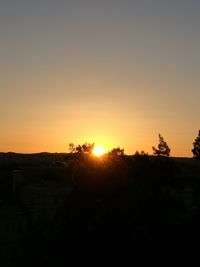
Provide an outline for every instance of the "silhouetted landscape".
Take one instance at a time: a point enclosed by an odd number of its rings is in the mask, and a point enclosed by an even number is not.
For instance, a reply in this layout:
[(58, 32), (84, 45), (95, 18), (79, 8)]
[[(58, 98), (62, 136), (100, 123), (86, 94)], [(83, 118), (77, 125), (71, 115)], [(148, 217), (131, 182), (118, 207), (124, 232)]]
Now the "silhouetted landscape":
[(140, 253), (168, 253), (168, 257), (175, 251), (191, 247), (200, 237), (199, 223), (200, 219), (200, 161), (194, 158), (174, 158), (167, 156), (151, 156), (143, 152), (137, 152), (131, 156), (125, 155), (123, 149), (116, 148), (99, 159), (90, 154), (91, 143), (75, 147), (71, 153), (48, 153), (28, 154), (0, 153), (0, 191), (1, 196), (0, 209), (0, 232), (1, 266), (22, 266), (28, 262), (28, 266), (34, 266), (39, 263), (45, 266), (61, 266), (72, 260), (75, 264), (80, 260), (86, 261), (115, 260), (126, 258), (134, 262)]
[(92, 266), (133, 266), (154, 265), (181, 265), (188, 258), (190, 267), (195, 256), (199, 257), (200, 223), (200, 128), (199, 120), (200, 108), (199, 70), (200, 66), (200, 0), (128, 0), (123, 1), (109, 0), (22, 0), (14, 1), (0, 1), (0, 127), (0, 267), (61, 267), (92, 264)]

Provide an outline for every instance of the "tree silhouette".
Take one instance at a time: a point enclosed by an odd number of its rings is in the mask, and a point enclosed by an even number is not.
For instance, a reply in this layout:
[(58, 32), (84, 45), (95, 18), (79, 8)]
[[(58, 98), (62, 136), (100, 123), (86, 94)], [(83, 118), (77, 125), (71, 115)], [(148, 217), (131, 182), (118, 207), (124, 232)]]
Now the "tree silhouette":
[(74, 144), (75, 143), (69, 143), (69, 148), (68, 146), (69, 153), (75, 153), (76, 152), (76, 148)]
[(158, 156), (162, 156), (166, 157), (170, 156), (170, 149), (166, 142), (165, 143), (163, 136), (162, 138), (161, 134), (159, 134), (159, 143), (157, 148), (153, 147), (152, 148), (154, 152), (154, 155)]
[(200, 129), (198, 135), (193, 144), (194, 148), (193, 147), (192, 151), (194, 158), (199, 159), (200, 159)]
[(109, 153), (108, 151), (108, 155), (113, 156), (120, 156), (124, 155), (124, 149), (122, 149), (119, 147), (115, 148), (113, 148)]
[(141, 152), (137, 151), (135, 152), (134, 156), (140, 156), (145, 157), (143, 156), (148, 156), (148, 153), (147, 153), (142, 150)]
[(88, 155), (91, 154), (94, 148), (94, 143), (90, 144), (92, 143), (87, 143), (87, 142), (81, 145), (76, 146), (72, 143), (69, 144), (69, 148), (68, 149), (70, 153), (75, 153), (84, 155)]

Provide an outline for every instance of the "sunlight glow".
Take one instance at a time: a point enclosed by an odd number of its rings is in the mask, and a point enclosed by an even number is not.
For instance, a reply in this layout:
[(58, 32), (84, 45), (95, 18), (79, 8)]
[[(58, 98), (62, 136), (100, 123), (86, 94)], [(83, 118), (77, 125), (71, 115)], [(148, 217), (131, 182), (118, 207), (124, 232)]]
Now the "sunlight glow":
[(94, 149), (93, 150), (93, 155), (97, 157), (100, 157), (104, 155), (105, 153), (105, 149), (102, 147), (98, 145), (95, 145)]

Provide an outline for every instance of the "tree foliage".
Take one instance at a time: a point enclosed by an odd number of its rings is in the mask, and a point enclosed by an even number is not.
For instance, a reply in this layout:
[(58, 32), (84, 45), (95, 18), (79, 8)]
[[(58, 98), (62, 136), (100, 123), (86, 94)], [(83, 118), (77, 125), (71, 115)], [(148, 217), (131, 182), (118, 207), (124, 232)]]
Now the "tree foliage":
[(148, 153), (143, 151), (143, 149), (141, 152), (137, 151), (135, 152), (134, 156), (137, 156), (135, 157), (140, 156), (142, 157), (147, 156), (148, 158)]
[(161, 134), (159, 134), (159, 143), (157, 149), (156, 147), (152, 147), (154, 154), (154, 155), (158, 156), (162, 156), (166, 157), (170, 156), (170, 149), (166, 142), (165, 143), (163, 136), (162, 138)]
[(69, 148), (68, 149), (70, 153), (75, 153), (83, 155), (90, 155), (92, 152), (94, 148), (94, 143), (90, 144), (92, 143), (87, 143), (87, 142), (81, 145), (78, 145), (76, 146), (72, 143), (69, 144)]
[(75, 143), (69, 143), (69, 145), (68, 149), (69, 153), (75, 153), (76, 152), (76, 148), (74, 144)]
[(120, 156), (124, 155), (124, 149), (122, 149), (119, 147), (115, 148), (114, 148), (109, 152), (108, 153), (109, 156)]
[(198, 135), (193, 144), (193, 148), (192, 151), (194, 158), (200, 159), (200, 129)]

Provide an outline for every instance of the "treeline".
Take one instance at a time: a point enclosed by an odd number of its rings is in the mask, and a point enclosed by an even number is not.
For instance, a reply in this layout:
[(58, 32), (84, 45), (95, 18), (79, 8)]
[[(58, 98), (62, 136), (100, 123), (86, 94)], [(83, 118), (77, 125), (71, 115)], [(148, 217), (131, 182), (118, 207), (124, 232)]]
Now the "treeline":
[[(153, 151), (153, 155), (158, 156), (167, 157), (171, 156), (170, 155), (171, 150), (167, 143), (164, 139), (160, 133), (159, 135), (159, 142), (157, 147), (152, 146)], [(86, 144), (76, 146), (72, 143), (70, 143), (68, 149), (69, 153), (86, 154), (91, 154), (94, 148), (95, 143), (84, 143)], [(197, 137), (193, 143), (192, 154), (193, 152), (193, 157), (197, 159), (200, 159), (200, 129)], [(112, 149), (112, 150), (108, 152), (108, 155), (112, 155), (115, 156), (120, 155), (124, 155), (124, 149), (119, 147), (115, 148)], [(149, 154), (142, 151), (140, 152), (136, 151), (135, 155), (147, 156)]]

